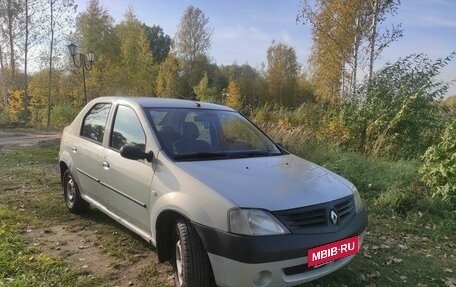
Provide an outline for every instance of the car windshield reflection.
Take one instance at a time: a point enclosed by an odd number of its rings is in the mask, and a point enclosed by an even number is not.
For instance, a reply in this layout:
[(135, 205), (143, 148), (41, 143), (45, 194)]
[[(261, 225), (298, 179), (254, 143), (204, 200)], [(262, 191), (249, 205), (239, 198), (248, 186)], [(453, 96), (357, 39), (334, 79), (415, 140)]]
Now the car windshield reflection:
[(148, 108), (146, 113), (152, 126), (156, 133), (162, 147), (167, 154), (175, 160), (194, 160), (225, 159), (270, 156), (280, 155), (284, 153), (278, 148), (276, 144), (244, 117), (237, 112), (231, 111), (192, 109)]

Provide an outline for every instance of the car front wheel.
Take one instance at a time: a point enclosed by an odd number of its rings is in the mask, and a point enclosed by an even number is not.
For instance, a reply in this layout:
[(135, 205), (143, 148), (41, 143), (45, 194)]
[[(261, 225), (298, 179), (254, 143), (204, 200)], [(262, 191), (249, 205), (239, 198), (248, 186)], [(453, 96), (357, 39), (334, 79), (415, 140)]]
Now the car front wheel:
[(176, 223), (174, 237), (174, 254), (173, 258), (174, 276), (175, 285), (178, 287), (210, 287), (215, 286), (212, 274), (210, 263), (207, 254), (201, 241), (198, 235), (189, 222), (183, 219), (179, 219)]
[(73, 213), (77, 214), (82, 213), (88, 210), (90, 205), (85, 200), (81, 198), (78, 186), (73, 177), (70, 170), (65, 170), (63, 177), (63, 187), (64, 197), (65, 203), (68, 209)]

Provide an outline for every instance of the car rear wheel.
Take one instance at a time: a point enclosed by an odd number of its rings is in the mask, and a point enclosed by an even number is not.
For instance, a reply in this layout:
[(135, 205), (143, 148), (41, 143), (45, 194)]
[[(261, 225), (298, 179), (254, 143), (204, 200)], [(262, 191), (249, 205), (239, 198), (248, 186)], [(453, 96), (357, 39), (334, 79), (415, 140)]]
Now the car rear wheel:
[(82, 213), (88, 210), (90, 205), (85, 200), (81, 198), (78, 186), (73, 177), (70, 170), (65, 170), (63, 177), (63, 184), (64, 200), (67, 207), (71, 212), (77, 214)]
[(174, 275), (174, 279), (176, 287), (210, 287), (215, 286), (212, 274), (212, 271), (208, 257), (203, 245), (198, 235), (189, 222), (183, 219), (179, 219), (176, 223), (174, 237), (173, 259)]

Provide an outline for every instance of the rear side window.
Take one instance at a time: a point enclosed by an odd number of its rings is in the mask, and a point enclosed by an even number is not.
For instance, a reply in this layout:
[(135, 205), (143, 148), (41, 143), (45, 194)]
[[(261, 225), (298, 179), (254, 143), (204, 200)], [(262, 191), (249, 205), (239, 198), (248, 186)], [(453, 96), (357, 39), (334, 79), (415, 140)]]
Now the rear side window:
[(127, 106), (119, 105), (117, 111), (115, 118), (113, 129), (111, 136), (110, 145), (108, 145), (114, 149), (119, 150), (124, 144), (132, 144), (140, 147), (145, 149), (145, 135), (141, 124), (134, 110)]
[(85, 137), (89, 139), (97, 142), (102, 143), (106, 125), (107, 120), (111, 106), (111, 103), (99, 103), (94, 106), (85, 117), (83, 123), (81, 130), (81, 136)]

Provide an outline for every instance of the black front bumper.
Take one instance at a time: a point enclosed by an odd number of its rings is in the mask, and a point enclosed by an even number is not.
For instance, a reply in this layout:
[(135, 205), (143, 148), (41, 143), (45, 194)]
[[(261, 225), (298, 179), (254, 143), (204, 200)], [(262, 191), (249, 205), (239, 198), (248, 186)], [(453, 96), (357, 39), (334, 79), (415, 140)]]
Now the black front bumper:
[(349, 224), (337, 232), (314, 234), (293, 234), (262, 236), (248, 236), (238, 235), (218, 230), (205, 226), (193, 223), (194, 228), (196, 229), (205, 247), (207, 252), (241, 262), (252, 264), (286, 260), (295, 258), (306, 257), (308, 249), (336, 241), (361, 234), (366, 229), (367, 223), (367, 214), (364, 207), (356, 215)]

